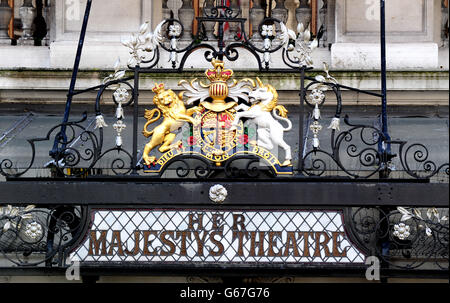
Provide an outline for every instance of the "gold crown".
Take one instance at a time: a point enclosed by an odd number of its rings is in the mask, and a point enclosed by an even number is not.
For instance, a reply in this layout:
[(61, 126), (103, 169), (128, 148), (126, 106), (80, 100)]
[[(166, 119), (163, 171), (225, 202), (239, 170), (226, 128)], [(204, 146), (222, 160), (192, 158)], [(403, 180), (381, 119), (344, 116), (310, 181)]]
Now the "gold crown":
[(219, 60), (213, 59), (212, 62), (214, 69), (208, 69), (205, 73), (208, 79), (212, 82), (219, 82), (217, 81), (223, 82), (227, 82), (233, 75), (233, 71), (229, 69), (224, 69), (224, 62)]
[(155, 83), (155, 87), (151, 90), (155, 93), (158, 94), (166, 89), (165, 88), (165, 87), (163, 83), (159, 84)]

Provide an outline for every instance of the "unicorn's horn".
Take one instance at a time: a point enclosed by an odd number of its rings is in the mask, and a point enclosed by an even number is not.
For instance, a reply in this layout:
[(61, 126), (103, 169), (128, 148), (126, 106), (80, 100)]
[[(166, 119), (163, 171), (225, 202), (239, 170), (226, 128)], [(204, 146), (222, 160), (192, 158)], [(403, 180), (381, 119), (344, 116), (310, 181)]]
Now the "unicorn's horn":
[(264, 86), (264, 85), (260, 79), (259, 77), (256, 77), (257, 82), (259, 87), (263, 88)]

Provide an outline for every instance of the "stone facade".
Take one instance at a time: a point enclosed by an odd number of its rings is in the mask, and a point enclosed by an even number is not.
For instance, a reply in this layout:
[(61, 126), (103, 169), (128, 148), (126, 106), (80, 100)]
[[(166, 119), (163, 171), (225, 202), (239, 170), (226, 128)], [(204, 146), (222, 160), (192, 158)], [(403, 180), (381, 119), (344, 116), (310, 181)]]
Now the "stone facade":
[[(386, 26), (388, 47), (388, 60), (392, 61), (387, 68), (392, 70), (415, 69), (431, 70), (436, 69), (448, 69), (448, 59), (439, 50), (442, 43), (441, 38), (443, 12), (440, 0), (401, 0), (386, 3), (387, 22)], [(326, 18), (328, 25), (327, 38), (332, 44), (331, 51), (321, 54), (319, 61), (323, 59), (330, 61), (335, 69), (354, 69), (371, 70), (379, 68), (378, 60), (374, 57), (378, 52), (379, 30), (379, 1), (375, 0), (360, 1), (356, 0), (327, 0)], [(135, 32), (143, 22), (150, 20), (153, 27), (162, 20), (162, 1), (139, 0), (123, 1), (116, 0), (112, 1), (102, 0), (93, 2), (81, 68), (109, 69), (119, 55), (126, 63), (127, 52), (120, 44), (121, 39), (128, 37), (130, 33)], [(85, 0), (51, 1), (50, 28), (51, 43), (49, 48), (41, 47), (30, 48), (17, 46), (1, 46), (0, 54), (3, 59), (0, 65), (1, 69), (28, 68), (71, 68), (84, 12)], [(286, 17), (288, 26), (295, 30), (297, 22), (295, 14), (296, 2), (292, 0), (284, 2), (284, 6), (291, 9)], [(170, 0), (168, 4), (172, 10), (178, 13), (177, 9), (183, 9), (178, 1)], [(243, 3), (243, 17), (248, 17), (248, 3)], [(21, 1), (16, 1), (16, 20), (19, 13), (18, 7)], [(323, 17), (318, 20), (318, 26), (325, 22)], [(410, 59), (402, 58), (406, 53)], [(355, 50), (349, 54), (348, 48)], [(324, 0), (318, 0), (319, 6)]]
[[(444, 96), (448, 93), (448, 44), (442, 41), (441, 32), (445, 10), (440, 0), (400, 0), (395, 2), (387, 1), (387, 68), (390, 73), (387, 89), (408, 94), (415, 92), (429, 92), (441, 96), (431, 101), (420, 93), (407, 98), (392, 93), (390, 103), (407, 105), (409, 103), (417, 105), (423, 99), (423, 106), (435, 102), (446, 105), (449, 99)], [(0, 44), (0, 102), (39, 102), (44, 99), (48, 102), (63, 101), (71, 74), (63, 71), (72, 69), (84, 11), (85, 0), (70, 1), (49, 1), (50, 19), (50, 46), (10, 45)], [(327, 47), (322, 46), (314, 52), (313, 57), (316, 69), (320, 70), (323, 62), (327, 62), (335, 72), (339, 70), (345, 84), (351, 72), (350, 79), (362, 79), (348, 81), (357, 88), (378, 91), (380, 86), (376, 79), (370, 80), (361, 71), (380, 71), (379, 20), (379, 1), (339, 0), (331, 0), (326, 3), (326, 15), (318, 19), (319, 24), (327, 23)], [(87, 71), (88, 77), (79, 80), (77, 85), (80, 89), (99, 84), (105, 70), (110, 70), (118, 57), (124, 65), (128, 58), (128, 50), (119, 43), (138, 29), (141, 23), (150, 19), (153, 27), (162, 20), (162, 1), (139, 0), (125, 1), (98, 0), (93, 3), (80, 69)], [(232, 68), (239, 71), (245, 65), (245, 70), (256, 68), (256, 62), (252, 56), (243, 52), (239, 61), (227, 64)], [(289, 9), (286, 23), (293, 29), (296, 25), (296, 0), (284, 1), (284, 6)], [(186, 64), (187, 68), (204, 69), (207, 63), (202, 60), (203, 54), (198, 52)], [(296, 99), (296, 84), (283, 85), (284, 103)], [(165, 5), (177, 14), (182, 5), (181, 1), (169, 0)], [(248, 3), (244, 2), (242, 6), (242, 17), (248, 17), (249, 13)], [(282, 58), (274, 56), (272, 65), (283, 66)], [(163, 56), (160, 67), (169, 67), (168, 59)], [(37, 98), (32, 91), (37, 88), (43, 93)], [(16, 19), (22, 2), (16, 1)], [(150, 94), (150, 84), (141, 88)], [(23, 70), (34, 70), (26, 74), (16, 71)], [(322, 8), (325, 1), (320, 0), (317, 5)], [(353, 99), (347, 102), (356, 104), (359, 100)], [(16, 91), (18, 87), (22, 88), (21, 92)], [(46, 96), (53, 96), (49, 101)]]
[[(400, 0), (393, 2), (387, 2), (387, 67), (394, 80), (388, 82), (388, 89), (398, 91), (424, 91), (432, 91), (443, 96), (448, 90), (448, 43), (443, 42), (441, 35), (445, 14), (444, 3), (439, 0)], [(56, 91), (63, 97), (67, 88), (70, 73), (59, 72), (72, 69), (86, 0), (54, 1), (48, 1), (50, 40), (49, 46), (11, 45), (0, 44), (0, 78), (0, 102), (5, 102), (35, 99), (29, 89), (37, 87), (46, 95), (51, 96)], [(379, 20), (379, 1), (373, 0), (362, 1), (356, 0), (319, 0), (317, 12), (318, 26), (327, 23), (326, 41), (313, 53), (314, 67), (320, 70), (323, 62), (327, 62), (334, 71), (342, 71), (343, 78), (347, 78), (346, 72), (355, 72), (360, 81), (349, 81), (359, 89), (379, 90), (379, 84), (357, 71), (380, 71)], [(80, 68), (89, 74), (88, 80), (80, 80), (77, 87), (81, 89), (100, 83), (99, 71), (111, 70), (114, 63), (119, 57), (123, 66), (128, 58), (128, 50), (119, 43), (138, 29), (141, 23), (150, 19), (153, 27), (162, 20), (163, 1), (138, 0), (124, 1), (97, 0), (93, 4)], [(286, 18), (288, 26), (295, 29), (298, 1), (288, 0), (277, 3), (278, 7), (284, 6), (289, 10)], [(245, 66), (245, 71), (257, 67), (256, 63), (249, 53), (242, 52), (239, 62), (231, 62), (228, 66), (237, 70)], [(208, 66), (201, 59), (204, 55), (198, 51), (186, 64), (187, 68), (202, 69)], [(175, 11), (175, 17), (182, 8), (182, 1), (171, 0), (163, 2), (167, 10)], [(282, 86), (287, 99), (295, 99), (295, 92), (289, 97), (289, 91), (297, 89), (295, 85)], [(249, 17), (249, 5), (245, 1), (241, 4), (243, 17)], [(272, 56), (273, 65), (282, 67), (283, 63), (281, 57)], [(163, 56), (159, 67), (169, 67), (168, 59)], [(15, 1), (16, 5), (15, 10), (17, 19), (22, 1)], [(23, 69), (34, 71), (26, 74), (14, 72)], [(415, 104), (415, 99), (425, 99), (424, 98), (404, 98)], [(447, 103), (448, 99), (440, 97), (440, 104)], [(392, 102), (404, 104), (405, 100), (391, 100)], [(17, 93), (16, 87), (23, 87), (22, 93)], [(150, 86), (143, 85), (143, 90), (150, 90)], [(409, 81), (413, 73), (414, 85)], [(349, 102), (357, 103), (357, 99)]]
[[(400, 0), (394, 2), (386, 1), (386, 32), (388, 69), (396, 70), (413, 69), (437, 69), (439, 65), (439, 53), (438, 48), (440, 27), (436, 26), (435, 20), (440, 19), (440, 1), (414, 0), (416, 1)], [(354, 69), (379, 69), (379, 46), (380, 14), (379, 1), (375, 0), (362, 1), (354, 0), (336, 0), (336, 41), (332, 49), (332, 64), (333, 68)]]

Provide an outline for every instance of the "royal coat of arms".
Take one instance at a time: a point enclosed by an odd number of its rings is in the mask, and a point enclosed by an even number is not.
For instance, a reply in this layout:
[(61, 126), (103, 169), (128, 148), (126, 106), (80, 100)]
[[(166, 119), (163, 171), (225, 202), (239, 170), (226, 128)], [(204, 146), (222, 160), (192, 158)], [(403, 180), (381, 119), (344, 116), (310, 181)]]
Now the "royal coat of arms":
[[(146, 110), (145, 117), (147, 121), (144, 127), (143, 135), (150, 138), (144, 149), (142, 160), (145, 172), (152, 173), (161, 173), (169, 163), (178, 157), (201, 157), (219, 167), (224, 166), (227, 162), (240, 157), (253, 157), (260, 160), (260, 165), (270, 167), (276, 175), (293, 174), (291, 147), (284, 140), (284, 133), (292, 129), (292, 124), (287, 116), (288, 112), (284, 106), (278, 104), (278, 93), (272, 85), (263, 83), (259, 78), (253, 79), (246, 78), (239, 81), (232, 79), (234, 71), (224, 68), (224, 63), (219, 60), (212, 60), (213, 69), (208, 69), (205, 73), (210, 83), (206, 84), (196, 78), (191, 81), (181, 80), (178, 85), (185, 89), (178, 96), (170, 89), (166, 89), (164, 84), (156, 84), (153, 90), (155, 94), (153, 101), (157, 108), (150, 110)], [(176, 140), (176, 133), (183, 125), (185, 129), (183, 137), (187, 140)], [(162, 115), (163, 121), (149, 132), (148, 127), (159, 120)], [(284, 150), (284, 158), (282, 163), (276, 155), (279, 149)], [(163, 154), (158, 158), (153, 154), (156, 147)], [(254, 128), (247, 127), (250, 122)]]

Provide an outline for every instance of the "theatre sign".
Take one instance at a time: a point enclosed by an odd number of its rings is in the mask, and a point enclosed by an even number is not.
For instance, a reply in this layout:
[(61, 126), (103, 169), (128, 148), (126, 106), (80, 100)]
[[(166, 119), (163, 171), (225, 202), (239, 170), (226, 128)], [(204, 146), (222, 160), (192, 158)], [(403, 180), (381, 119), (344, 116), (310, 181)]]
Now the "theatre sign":
[(72, 261), (101, 263), (105, 262), (182, 263), (219, 263), (231, 265), (239, 265), (277, 263), (293, 264), (306, 263), (328, 263), (363, 264), (366, 256), (351, 241), (344, 228), (342, 212), (333, 210), (325, 211), (246, 211), (168, 210), (161, 209), (145, 210), (99, 210), (92, 210), (93, 222), (85, 238), (70, 255)]

